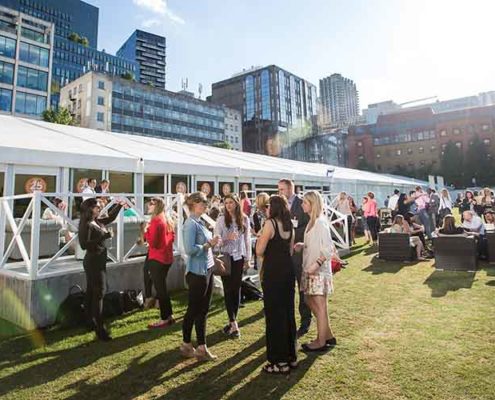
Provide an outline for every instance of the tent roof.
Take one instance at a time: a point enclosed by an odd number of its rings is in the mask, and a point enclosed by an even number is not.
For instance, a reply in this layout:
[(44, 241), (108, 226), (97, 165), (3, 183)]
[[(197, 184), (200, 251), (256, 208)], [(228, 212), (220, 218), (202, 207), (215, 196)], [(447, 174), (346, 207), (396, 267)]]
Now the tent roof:
[(49, 123), (37, 120), (24, 119), (0, 114), (0, 160), (5, 163), (30, 165), (96, 169), (133, 172), (189, 174), (212, 176), (232, 176), (277, 179), (281, 177), (288, 177), (299, 180), (328, 183), (328, 176), (332, 170), (335, 180), (367, 181), (375, 183), (412, 185), (418, 182), (410, 179), (321, 164), (302, 162), (267, 156), (150, 137), (117, 133)]

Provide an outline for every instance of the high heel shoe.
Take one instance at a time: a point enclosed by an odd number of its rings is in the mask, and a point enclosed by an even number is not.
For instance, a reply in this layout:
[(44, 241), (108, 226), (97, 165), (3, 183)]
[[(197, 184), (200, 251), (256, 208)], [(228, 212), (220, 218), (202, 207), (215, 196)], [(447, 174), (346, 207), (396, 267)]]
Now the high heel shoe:
[(186, 358), (194, 358), (196, 355), (196, 351), (192, 345), (190, 344), (183, 343), (180, 347), (180, 353)]

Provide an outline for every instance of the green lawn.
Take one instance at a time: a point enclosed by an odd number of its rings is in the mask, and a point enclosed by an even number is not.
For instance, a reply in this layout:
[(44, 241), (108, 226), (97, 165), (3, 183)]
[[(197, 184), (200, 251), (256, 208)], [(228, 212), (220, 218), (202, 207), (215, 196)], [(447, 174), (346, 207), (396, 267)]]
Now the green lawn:
[[(495, 268), (484, 265), (476, 274), (470, 273), (435, 272), (431, 262), (410, 264), (379, 261), (367, 246), (356, 249), (349, 259), (351, 265), (335, 277), (336, 292), (330, 299), (330, 316), (339, 344), (333, 351), (321, 356), (310, 356), (300, 353), (300, 368), (288, 377), (266, 376), (259, 371), (265, 360), (262, 302), (250, 303), (240, 311), (242, 337), (239, 341), (226, 340), (219, 331), (225, 322), (226, 316), (221, 299), (215, 299), (210, 315), (208, 329), (210, 346), (220, 359), (210, 363), (198, 363), (193, 360), (182, 360), (177, 350), (181, 340), (180, 323), (166, 331), (148, 331), (144, 326), (158, 316), (158, 311), (139, 312), (114, 320), (111, 325), (115, 340), (107, 344), (94, 341), (93, 334), (79, 330), (65, 331), (55, 330), (32, 336), (5, 336), (0, 339), (0, 398), (19, 399), (116, 399), (153, 398), (176, 399), (313, 399), (495, 399)], [(184, 293), (174, 294), (174, 308), (178, 317), (184, 314)], [(36, 349), (33, 345), (42, 341), (44, 345)], [(309, 336), (314, 336), (314, 327)]]

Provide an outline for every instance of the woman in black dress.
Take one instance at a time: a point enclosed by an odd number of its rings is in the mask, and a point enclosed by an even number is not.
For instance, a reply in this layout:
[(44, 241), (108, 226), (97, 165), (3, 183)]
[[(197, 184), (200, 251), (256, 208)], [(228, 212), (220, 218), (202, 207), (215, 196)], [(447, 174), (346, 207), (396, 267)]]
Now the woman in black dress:
[(287, 201), (283, 196), (273, 195), (270, 199), (268, 210), (269, 218), (265, 223), (262, 233), (257, 242), (256, 249), (257, 256), (263, 257), (263, 274), (262, 287), (264, 295), (264, 306), (266, 325), (266, 341), (268, 362), (263, 368), (263, 372), (275, 374), (288, 374), (292, 368), (297, 368), (296, 343), (296, 329), (294, 299), (295, 293), (295, 274), (291, 259), (294, 243), (294, 233)]
[(111, 208), (108, 213), (108, 217), (103, 218), (99, 217), (101, 209), (95, 197), (84, 200), (81, 206), (81, 216), (79, 226), (79, 241), (82, 249), (86, 251), (83, 262), (87, 285), (86, 292), (85, 307), (98, 339), (104, 341), (108, 341), (112, 339), (104, 326), (102, 314), (103, 304), (103, 298), (105, 290), (106, 280), (106, 273), (107, 251), (105, 241), (113, 236), (105, 227), (116, 219), (122, 207), (122, 203)]

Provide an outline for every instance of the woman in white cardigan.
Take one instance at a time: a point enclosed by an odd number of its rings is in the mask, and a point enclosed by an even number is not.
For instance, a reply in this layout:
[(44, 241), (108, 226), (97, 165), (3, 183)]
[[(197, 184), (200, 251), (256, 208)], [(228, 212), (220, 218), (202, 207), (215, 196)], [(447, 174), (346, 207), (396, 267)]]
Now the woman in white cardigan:
[(323, 199), (317, 191), (307, 191), (304, 196), (302, 205), (304, 212), (310, 216), (310, 221), (307, 226), (304, 237), (304, 243), (298, 243), (294, 246), (296, 251), (303, 251), (303, 270), (301, 284), (301, 289), (304, 293), (306, 302), (317, 320), (317, 337), (314, 341), (301, 345), (304, 352), (316, 352), (325, 351), (330, 347), (336, 345), (336, 340), (330, 327), (327, 306), (328, 296), (333, 290), (332, 283), (331, 260), (337, 254), (331, 236), (328, 222), (323, 212)]

